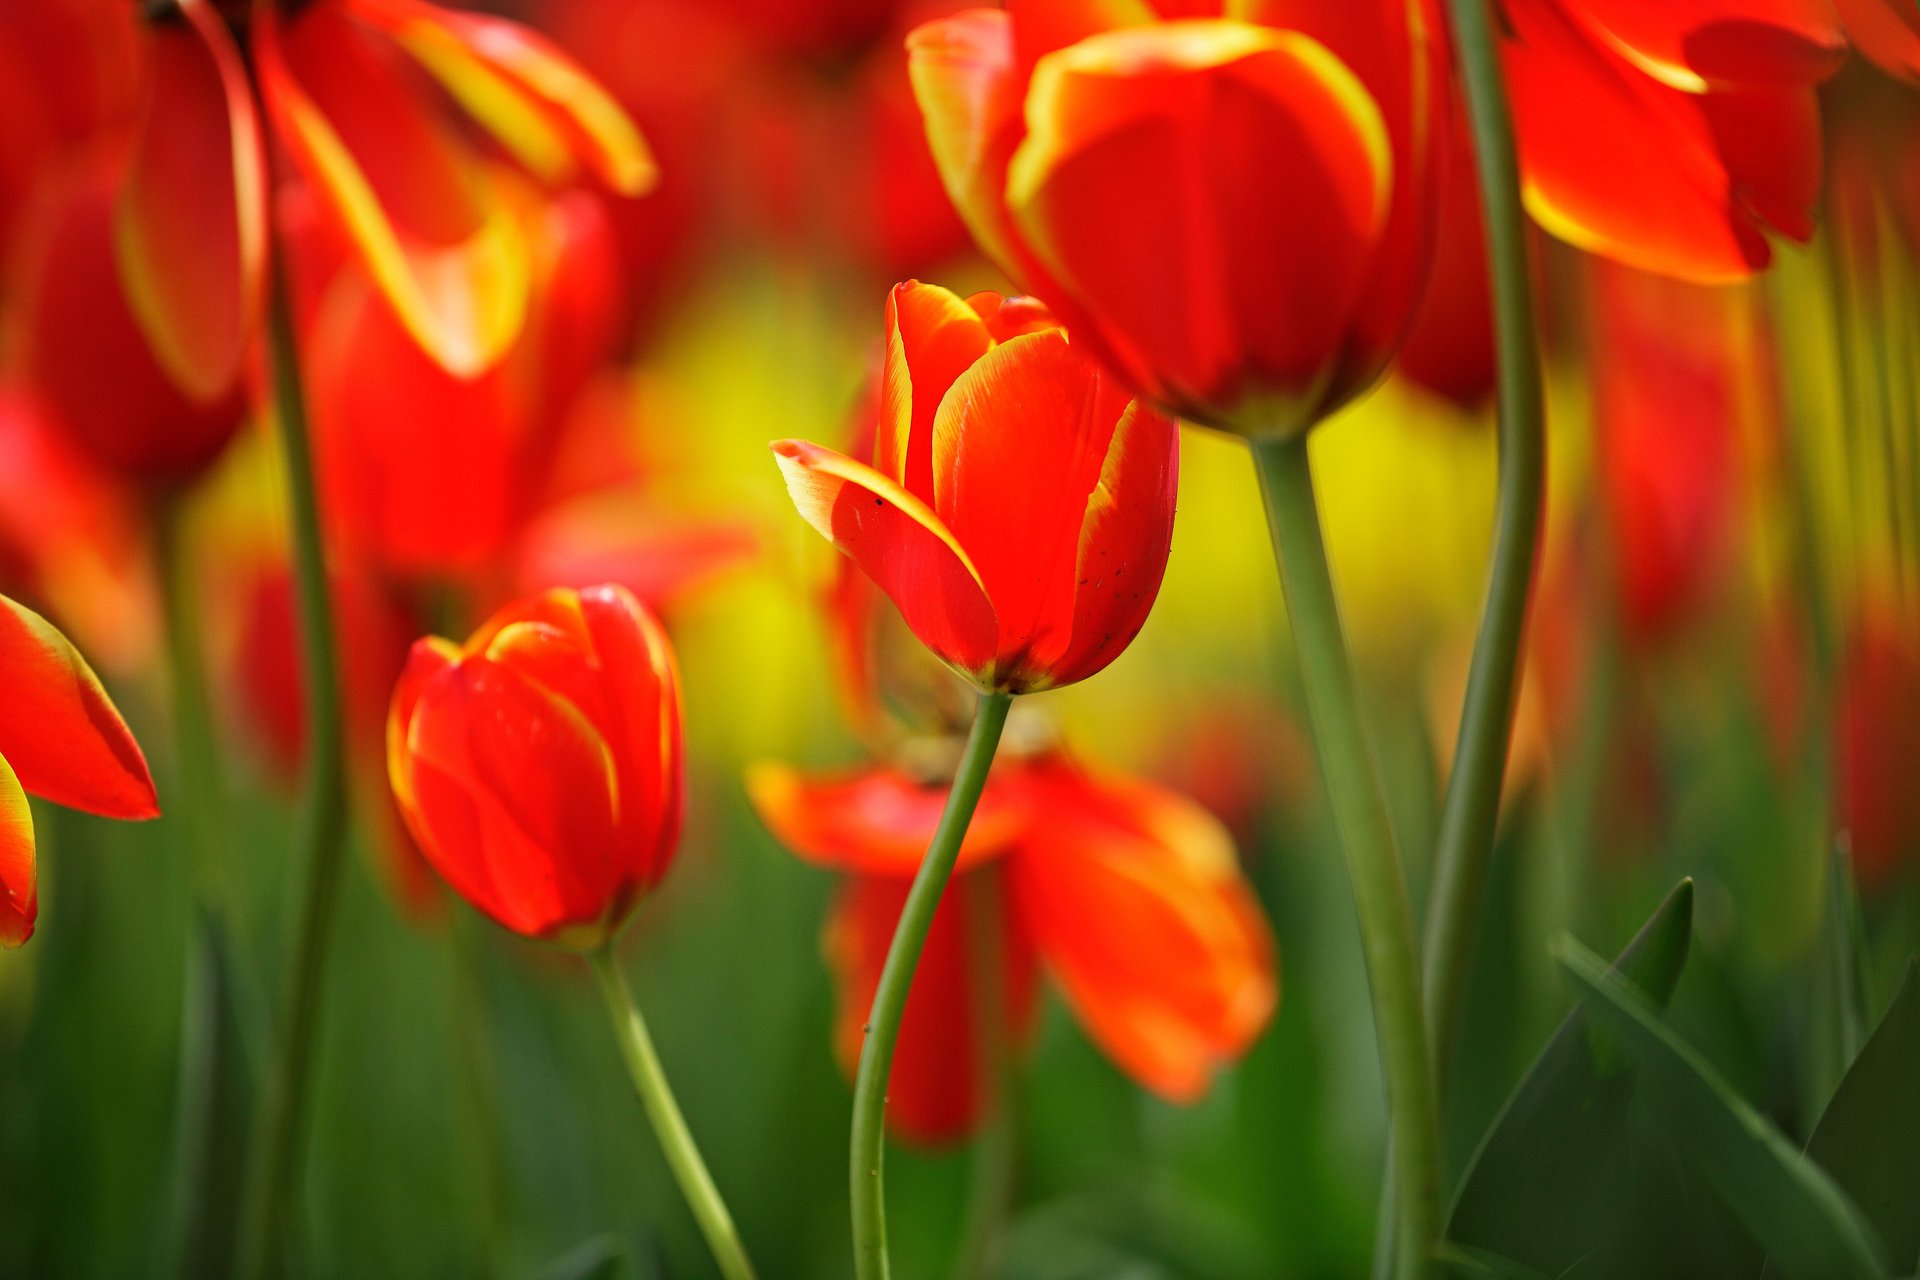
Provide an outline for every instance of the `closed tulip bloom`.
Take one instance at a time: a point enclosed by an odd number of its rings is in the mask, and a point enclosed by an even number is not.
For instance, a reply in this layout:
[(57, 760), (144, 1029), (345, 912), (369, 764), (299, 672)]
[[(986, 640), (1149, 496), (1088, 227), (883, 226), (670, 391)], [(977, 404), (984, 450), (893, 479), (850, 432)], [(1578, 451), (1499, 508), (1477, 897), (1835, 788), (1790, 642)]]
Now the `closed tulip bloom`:
[(405, 822), (426, 857), (453, 889), (502, 925), (522, 935), (588, 951), (603, 944), (668, 868), (681, 830), (684, 785), (678, 677), (668, 639), (654, 617), (623, 587), (603, 586), (581, 591), (555, 590), (503, 608), (462, 646), (434, 636), (417, 642), (394, 692), (387, 729), (389, 777)]
[(984, 690), (1024, 693), (1077, 682), (1107, 666), (1139, 632), (1156, 597), (1170, 548), (1177, 478), (1177, 435), (1174, 423), (1137, 401), (1032, 301), (981, 294), (965, 300), (943, 289), (912, 282), (895, 287), (888, 302), (882, 415), (872, 466), (810, 443), (788, 440), (772, 446), (802, 517), (856, 562), (893, 601), (918, 638), (950, 666)]
[(153, 782), (141, 750), (90, 667), (60, 632), (36, 613), (0, 595), (0, 785), (0, 946), (18, 946), (32, 936), (38, 910), (34, 831), (27, 799), (29, 794), (82, 811), (121, 819), (148, 819), (159, 813)]

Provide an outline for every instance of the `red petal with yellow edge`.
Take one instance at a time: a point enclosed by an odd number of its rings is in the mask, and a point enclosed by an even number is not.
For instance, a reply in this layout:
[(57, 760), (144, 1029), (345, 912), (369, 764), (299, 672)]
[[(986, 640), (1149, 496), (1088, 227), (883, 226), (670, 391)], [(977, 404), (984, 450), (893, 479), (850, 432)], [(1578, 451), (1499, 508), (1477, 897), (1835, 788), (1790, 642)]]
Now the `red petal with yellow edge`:
[(1704, 282), (1725, 281), (1749, 275), (1767, 265), (1772, 253), (1758, 227), (1734, 207), (1732, 183), (1699, 97), (1668, 88), (1592, 45), (1544, 0), (1514, 0), (1507, 6), (1515, 35), (1503, 43), (1503, 60), (1512, 99), (1526, 204), (1545, 229), (1577, 246), (1646, 270)]
[(348, 7), (364, 20), (389, 32), (481, 123), (525, 166), (544, 181), (557, 184), (572, 179), (576, 162), (582, 163), (611, 188), (629, 197), (644, 194), (658, 180), (658, 172), (642, 136), (622, 108), (564, 52), (542, 35), (518, 23), (486, 15), (451, 11), (415, 0), (348, 0)]
[(1910, 80), (1920, 80), (1920, 7), (1910, 6), (1899, 0), (1834, 0), (1834, 5), (1854, 46), (1865, 56), (1888, 73)]
[(979, 674), (992, 664), (998, 626), (980, 577), (951, 532), (927, 504), (876, 470), (815, 445), (788, 439), (772, 446), (795, 505), (804, 519), (862, 568), (894, 602), (913, 633), (941, 658), (964, 673)]
[[(926, 781), (895, 767), (873, 767), (850, 774), (810, 776), (783, 764), (762, 763), (749, 768), (746, 779), (747, 794), (763, 824), (795, 854), (821, 865), (874, 876), (910, 879), (917, 871), (948, 799), (949, 783)], [(983, 793), (961, 849), (958, 865), (964, 868), (998, 857), (1036, 821), (1032, 794), (1017, 771), (996, 771)]]
[(65, 806), (113, 818), (144, 819), (159, 815), (153, 782), (140, 748), (87, 662), (55, 627), (32, 611), (0, 595), (0, 706), (0, 749), (28, 792)]
[(685, 771), (679, 677), (672, 647), (658, 619), (624, 587), (602, 584), (579, 592), (580, 607), (602, 683), (604, 715), (601, 727), (616, 762), (622, 842), (638, 884), (649, 886), (663, 876), (675, 851), (682, 827)]
[(1263, 417), (1283, 417), (1287, 406), (1318, 398), (1367, 275), (1387, 212), (1391, 162), (1382, 118), (1359, 83), (1324, 47), (1303, 36), (1239, 23), (1196, 21), (1122, 30), (1091, 38), (1040, 61), (1027, 102), (1028, 134), (1009, 167), (1007, 202), (1024, 240), (1064, 291), (1066, 300), (1049, 297), (1079, 338), (1095, 338), (1133, 383), (1162, 403), (1216, 422), (1258, 394)]
[(1170, 551), (1178, 487), (1178, 430), (1173, 422), (1135, 401), (1116, 428), (1097, 484), (1089, 499), (1078, 547), (1071, 644), (1050, 673), (1057, 684), (1072, 683), (1099, 672), (1128, 646), (1144, 624), (1157, 597)]
[(1700, 92), (1711, 86), (1811, 85), (1836, 71), (1846, 55), (1846, 42), (1829, 0), (1561, 0), (1563, 9), (1580, 24), (1647, 73), (1682, 91)]
[(1270, 932), (1235, 861), (1230, 839), (1217, 820), (1184, 798), (1139, 780), (1089, 777), (1060, 762), (1048, 768), (1053, 800), (1044, 823), (1005, 865), (1012, 901), (1049, 971), (1093, 1039), (1144, 1087), (1177, 1102), (1201, 1097), (1216, 1070), (1243, 1054), (1266, 1024), (1277, 1002), (1276, 960)]
[(315, 4), (283, 19), (272, 4), (259, 7), (253, 45), (262, 89), (280, 139), (364, 256), (370, 272), (416, 340), (450, 371), (475, 375), (496, 361), (521, 329), (530, 290), (530, 257), (523, 228), (509, 202), (491, 192), (475, 157), (406, 83), (399, 52), (376, 39), (337, 5)]
[(37, 914), (37, 885), (35, 839), (31, 813), (26, 794), (4, 756), (0, 756), (0, 947), (16, 947), (28, 941), (34, 930)]
[(1005, 6), (1013, 27), (1015, 49), (1023, 75), (1028, 75), (1039, 58), (1106, 31), (1150, 24), (1163, 17), (1149, 0), (1008, 0)]
[(998, 622), (996, 683), (1018, 674), (1041, 684), (1071, 640), (1077, 558), (1083, 524), (1118, 422), (1129, 404), (1129, 393), (1059, 329), (1018, 337), (994, 348), (956, 381), (934, 420), (932, 465), (937, 515), (972, 559)]
[(222, 19), (202, 0), (182, 0), (179, 19), (152, 25), (141, 122), (116, 216), (116, 249), (130, 305), (164, 371), (195, 401), (214, 402), (235, 387), (260, 314), (266, 247), (264, 160), (258, 120), (244, 65)]
[[(936, 912), (905, 1008), (887, 1088), (887, 1122), (897, 1136), (922, 1144), (944, 1143), (966, 1137), (981, 1116), (985, 1099), (982, 1089), (967, 919), (976, 887), (968, 877), (956, 878)], [(824, 947), (836, 984), (835, 1047), (844, 1069), (851, 1071), (858, 1060), (875, 988), (907, 894), (908, 881), (857, 877), (843, 888), (827, 920)], [(1003, 912), (1005, 953), (997, 959), (1006, 983), (1007, 1043), (1018, 1042), (1031, 1022), (1035, 1003), (1035, 963), (1032, 943), (1012, 913)]]
[(880, 419), (875, 437), (874, 467), (929, 504), (934, 498), (933, 463), (934, 420), (944, 398), (957, 379), (995, 344), (984, 319), (972, 304), (943, 288), (911, 281), (896, 286), (889, 294), (886, 307)]
[(459, 648), (450, 641), (435, 635), (418, 639), (412, 646), (393, 690), (385, 730), (386, 753), (389, 783), (408, 823), (415, 823), (412, 760), (407, 748), (414, 712), (425, 689), (443, 672), (462, 657)]

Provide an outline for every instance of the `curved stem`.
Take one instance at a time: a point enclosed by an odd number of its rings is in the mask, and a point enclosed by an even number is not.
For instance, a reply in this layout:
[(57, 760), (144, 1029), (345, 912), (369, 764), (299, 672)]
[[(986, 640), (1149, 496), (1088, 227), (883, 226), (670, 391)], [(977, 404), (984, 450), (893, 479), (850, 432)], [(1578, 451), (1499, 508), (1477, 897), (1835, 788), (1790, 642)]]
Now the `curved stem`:
[(911, 984), (935, 914), (987, 778), (1011, 702), (1009, 693), (981, 694), (974, 723), (941, 818), (908, 895), (877, 984), (855, 1082), (850, 1147), (850, 1189), (855, 1268), (858, 1280), (882, 1280), (889, 1275), (884, 1198), (884, 1114), (890, 1069)]
[(648, 1031), (609, 942), (586, 957), (596, 977), (629, 1074), (668, 1163), (724, 1277), (728, 1280), (753, 1280), (754, 1272), (729, 1212), (704, 1163), (670, 1087)]
[(1344, 848), (1358, 916), (1386, 1082), (1398, 1225), (1395, 1235), (1400, 1278), (1427, 1276), (1438, 1235), (1440, 1183), (1435, 1102), (1409, 896), (1364, 730), (1322, 537), (1304, 437), (1252, 441), (1299, 658), (1314, 739), (1337, 830)]
[(1545, 410), (1516, 153), (1487, 0), (1449, 0), (1456, 56), (1468, 103), (1479, 174), (1498, 348), (1499, 481), (1492, 567), (1481, 626), (1474, 651), (1436, 848), (1425, 939), (1425, 1000), (1437, 1076), (1444, 1083), (1463, 997), (1468, 964), (1495, 833), (1513, 723), (1522, 649), (1544, 505)]
[(301, 1157), (312, 1061), (319, 1025), (326, 957), (335, 914), (344, 845), (346, 800), (338, 665), (313, 463), (286, 275), (276, 252), (270, 291), (269, 334), (275, 416), (280, 432), (291, 519), (292, 549), (300, 615), (305, 704), (308, 722), (306, 795), (296, 831), (293, 864), (303, 876), (291, 974), (282, 1014), (282, 1036), (263, 1100), (263, 1119), (242, 1218), (239, 1257), (243, 1279), (267, 1276), (287, 1234), (289, 1206)]

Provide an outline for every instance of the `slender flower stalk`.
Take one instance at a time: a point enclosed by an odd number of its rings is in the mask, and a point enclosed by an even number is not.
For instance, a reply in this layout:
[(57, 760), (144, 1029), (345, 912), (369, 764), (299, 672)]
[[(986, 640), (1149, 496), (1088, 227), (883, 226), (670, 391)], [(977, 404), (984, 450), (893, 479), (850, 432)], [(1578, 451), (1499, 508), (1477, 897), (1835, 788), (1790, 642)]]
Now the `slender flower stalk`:
[(976, 806), (984, 789), (1012, 700), (1006, 691), (980, 694), (975, 719), (939, 823), (909, 893), (876, 988), (855, 1082), (850, 1149), (850, 1190), (856, 1276), (861, 1280), (884, 1280), (889, 1274), (884, 1196), (885, 1103), (888, 1080), (910, 988), (938, 906), (957, 859)]
[(1530, 595), (1537, 560), (1545, 481), (1545, 412), (1526, 234), (1512, 126), (1486, 0), (1449, 0), (1455, 48), (1468, 104), (1479, 174), (1497, 342), (1499, 441), (1499, 476), (1492, 570), (1469, 678), (1436, 846), (1424, 948), (1425, 1005), (1438, 1080), (1447, 1074), (1494, 837), (1510, 745)]
[(1431, 1251), (1439, 1236), (1441, 1190), (1436, 1106), (1409, 895), (1365, 734), (1323, 541), (1304, 436), (1256, 439), (1252, 445), (1302, 671), (1313, 735), (1353, 887), (1388, 1092), (1391, 1153), (1398, 1218), (1396, 1275), (1406, 1280), (1431, 1274)]
[(585, 956), (597, 980), (631, 1078), (674, 1175), (702, 1231), (725, 1280), (754, 1280), (755, 1274), (728, 1209), (710, 1175), (673, 1094), (643, 1018), (613, 952), (611, 940)]
[(327, 952), (334, 922), (343, 852), (347, 801), (340, 702), (340, 678), (305, 403), (298, 364), (291, 302), (284, 265), (274, 256), (269, 304), (269, 334), (275, 422), (279, 425), (288, 496), (309, 725), (308, 770), (303, 810), (296, 828), (293, 864), (302, 876), (291, 974), (281, 1017), (280, 1037), (262, 1102), (262, 1120), (241, 1219), (238, 1259), (243, 1280), (270, 1275), (274, 1251), (285, 1243), (290, 1202), (300, 1160), (314, 1046), (319, 1026)]

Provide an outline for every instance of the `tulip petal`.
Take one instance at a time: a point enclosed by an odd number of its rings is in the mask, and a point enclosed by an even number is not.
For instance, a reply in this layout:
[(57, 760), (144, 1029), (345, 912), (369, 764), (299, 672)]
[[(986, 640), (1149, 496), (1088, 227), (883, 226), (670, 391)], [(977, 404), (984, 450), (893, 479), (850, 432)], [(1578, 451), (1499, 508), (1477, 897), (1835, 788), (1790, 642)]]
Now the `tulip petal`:
[(350, 0), (355, 14), (393, 35), (479, 121), (529, 170), (548, 184), (571, 180), (576, 160), (585, 163), (606, 185), (626, 196), (641, 196), (657, 182), (658, 171), (642, 136), (621, 107), (561, 49), (539, 33), (520, 24), (488, 15), (451, 11), (416, 0)]
[(27, 791), (59, 804), (108, 817), (145, 820), (159, 814), (153, 782), (140, 748), (87, 662), (55, 627), (32, 611), (0, 595), (0, 750)]
[[(1257, 395), (1276, 401), (1249, 406), (1265, 430), (1289, 429), (1318, 395), (1357, 301), (1389, 208), (1391, 157), (1383, 119), (1362, 85), (1324, 46), (1299, 34), (1225, 21), (1189, 21), (1108, 32), (1041, 59), (1026, 101), (1027, 135), (1010, 164), (1006, 199), (1022, 238), (1074, 307), (1049, 296), (1077, 334), (1097, 341), (1132, 382), (1161, 402), (1205, 418)], [(1251, 365), (1259, 386), (1236, 384)], [(1076, 308), (1095, 320), (1081, 325)]]
[(262, 89), (280, 138), (359, 248), (374, 278), (416, 340), (451, 372), (471, 376), (493, 364), (523, 326), (531, 284), (531, 263), (523, 229), (508, 201), (489, 198), (477, 159), (438, 122), (404, 82), (395, 51), (381, 47), (338, 6), (314, 4), (283, 20), (272, 5), (260, 6), (254, 44)]
[(979, 674), (993, 661), (997, 626), (981, 577), (954, 535), (927, 504), (876, 470), (816, 445), (788, 439), (772, 445), (795, 505), (803, 518), (844, 553), (850, 556), (894, 602), (914, 634), (940, 657), (964, 673)]
[(407, 738), (416, 708), (425, 689), (445, 670), (460, 659), (459, 647), (442, 637), (428, 636), (415, 642), (394, 688), (386, 728), (386, 750), (390, 785), (404, 814), (415, 805), (411, 771), (411, 758), (406, 750)]
[[(810, 776), (783, 764), (759, 763), (747, 770), (747, 795), (762, 821), (782, 844), (809, 862), (866, 875), (910, 879), (921, 863), (947, 801), (949, 784), (919, 779), (895, 767), (875, 767), (844, 775)], [(1034, 821), (1030, 792), (1017, 775), (1003, 771), (994, 775), (981, 797), (963, 842), (958, 865), (964, 869), (1001, 855)]]
[(35, 839), (31, 813), (26, 794), (4, 755), (0, 755), (0, 947), (17, 947), (29, 940), (34, 930), (37, 913), (37, 884)]
[(1032, 934), (1044, 963), (1093, 1039), (1144, 1087), (1177, 1102), (1201, 1097), (1218, 1067), (1243, 1053), (1269, 1019), (1277, 1001), (1276, 963), (1270, 932), (1235, 861), (1229, 837), (1216, 819), (1185, 798), (1136, 779), (1094, 779), (1062, 763), (1052, 767), (1053, 804), (1019, 855), (1006, 864), (1014, 911)]
[(982, 315), (968, 302), (944, 288), (910, 281), (895, 287), (887, 299), (880, 427), (875, 438), (874, 468), (900, 482), (907, 491), (930, 503), (933, 498), (933, 423), (941, 402), (956, 380), (995, 344)]
[(1107, 31), (1153, 23), (1159, 18), (1175, 16), (1160, 13), (1146, 0), (1007, 0), (1006, 9), (1013, 27), (1015, 46), (1023, 72), (1028, 73), (1041, 57)]
[(997, 10), (977, 9), (925, 24), (913, 30), (907, 41), (910, 75), (926, 128), (929, 147), (945, 189), (980, 250), (1029, 288), (1034, 282), (1020, 268), (1025, 261), (1003, 201), (1008, 165), (1023, 131), (1021, 111), (1025, 82), (1016, 65), (1013, 31), (1009, 15)]
[(1814, 84), (1838, 69), (1846, 54), (1846, 42), (1830, 5), (1824, 0), (1566, 0), (1562, 8), (1576, 21), (1648, 74), (1681, 91), (1700, 93), (1711, 87)]
[(266, 247), (264, 159), (258, 119), (242, 59), (221, 18), (202, 0), (182, 0), (179, 19), (152, 26), (144, 108), (116, 217), (115, 246), (130, 306), (163, 370), (191, 399), (204, 403), (216, 400), (236, 386), (261, 308)]
[(579, 592), (577, 597), (603, 687), (601, 729), (617, 763), (618, 793), (623, 845), (641, 861), (639, 876), (648, 885), (662, 876), (677, 844), (683, 819), (684, 761), (679, 679), (672, 647), (658, 619), (623, 586), (599, 584)]
[(1920, 81), (1920, 7), (1906, 5), (1899, 0), (1834, 0), (1835, 7), (1853, 44), (1866, 57), (1888, 73), (1910, 81)]

